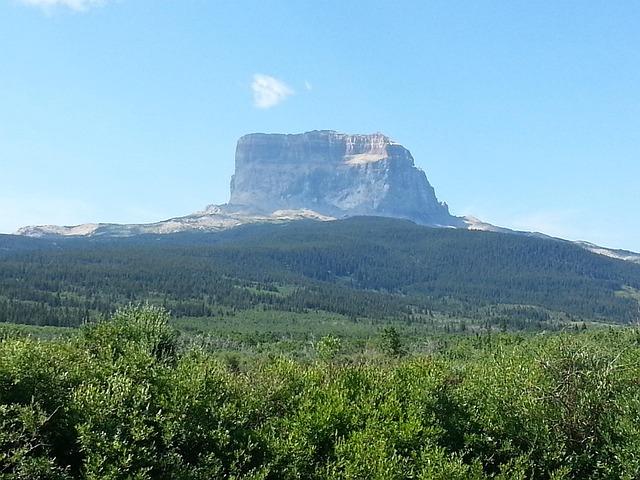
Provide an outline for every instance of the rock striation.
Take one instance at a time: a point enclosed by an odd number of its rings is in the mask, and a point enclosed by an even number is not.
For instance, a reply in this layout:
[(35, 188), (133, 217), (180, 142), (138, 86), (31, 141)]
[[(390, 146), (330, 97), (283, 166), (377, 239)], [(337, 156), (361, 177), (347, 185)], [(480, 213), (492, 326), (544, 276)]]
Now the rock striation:
[(359, 215), (371, 215), (410, 219), (421, 224), (437, 226), (462, 226), (462, 219), (450, 215), (446, 204), (439, 202), (424, 172), (415, 166), (414, 160), (409, 150), (380, 133), (368, 135), (352, 135), (328, 131), (314, 131), (301, 134), (250, 134), (240, 138), (237, 145), (235, 171), (231, 181), (230, 206), (240, 206), (265, 213), (280, 210), (308, 209), (335, 218)]

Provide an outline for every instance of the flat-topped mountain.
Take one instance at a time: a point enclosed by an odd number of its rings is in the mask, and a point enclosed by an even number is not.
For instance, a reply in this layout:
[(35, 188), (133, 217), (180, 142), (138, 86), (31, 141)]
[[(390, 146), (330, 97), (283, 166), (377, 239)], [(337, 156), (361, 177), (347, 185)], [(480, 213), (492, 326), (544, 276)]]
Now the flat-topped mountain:
[(371, 215), (410, 219), (421, 224), (439, 226), (464, 226), (464, 221), (451, 215), (446, 204), (439, 202), (424, 172), (415, 166), (413, 158), (409, 150), (380, 133), (368, 135), (351, 135), (328, 131), (314, 131), (296, 135), (270, 134), (252, 134), (242, 137), (237, 144), (235, 173), (231, 182), (230, 205), (240, 205), (267, 212), (306, 209), (337, 218), (358, 215)]
[[(279, 223), (305, 219), (324, 221), (357, 216), (376, 216), (406, 219), (422, 225), (543, 236), (526, 232), (517, 232), (489, 224), (472, 217), (458, 217), (451, 215), (446, 203), (439, 201), (424, 171), (416, 167), (412, 156), (408, 149), (380, 133), (365, 135), (346, 134), (328, 130), (294, 134), (273, 134), (253, 133), (241, 137), (236, 145), (235, 172), (231, 180), (231, 192), (229, 204), (213, 205), (192, 214), (148, 224), (115, 224), (95, 223), (72, 226), (43, 225), (20, 228), (17, 234), (35, 237), (124, 237), (143, 234), (166, 234), (191, 231), (214, 232), (254, 223)], [(581, 247), (596, 253), (640, 264), (640, 254), (603, 248), (584, 242), (578, 242)]]
[(218, 231), (248, 223), (289, 221), (304, 218), (323, 220), (365, 215), (403, 218), (425, 225), (465, 228), (494, 229), (489, 225), (451, 215), (446, 204), (439, 202), (424, 172), (416, 167), (409, 150), (380, 133), (365, 135), (351, 135), (324, 130), (297, 134), (251, 134), (241, 137), (237, 143), (234, 174), (231, 180), (231, 194), (229, 203), (221, 205), (210, 205), (203, 210), (192, 214), (148, 224), (130, 224), (126, 225), (95, 223), (72, 226), (45, 225), (24, 227), (16, 233), (31, 236), (127, 236), (140, 234), (173, 233), (184, 231)]

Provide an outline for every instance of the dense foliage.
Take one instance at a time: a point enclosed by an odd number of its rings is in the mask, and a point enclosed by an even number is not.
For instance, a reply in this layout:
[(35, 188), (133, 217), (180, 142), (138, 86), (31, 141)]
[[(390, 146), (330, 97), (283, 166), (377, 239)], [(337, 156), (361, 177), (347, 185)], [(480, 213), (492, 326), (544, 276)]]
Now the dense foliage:
[(391, 328), (382, 330), (379, 352), (364, 356), (341, 356), (341, 339), (327, 336), (316, 344), (316, 355), (301, 363), (286, 357), (260, 358), (248, 364), (222, 360), (215, 350), (186, 344), (169, 325), (167, 312), (155, 307), (121, 309), (109, 320), (83, 326), (76, 334), (40, 340), (14, 328), (0, 335), (0, 479), (184, 479), (239, 478), (249, 479), (342, 478), (346, 479), (633, 478), (640, 476), (640, 388), (640, 336), (635, 329), (599, 329), (576, 334), (533, 335), (489, 334), (453, 338), (427, 355), (404, 353), (398, 332)]
[(358, 318), (428, 321), (434, 313), (514, 329), (546, 329), (558, 322), (589, 320), (627, 323), (638, 319), (637, 303), (633, 297), (640, 289), (640, 266), (596, 255), (568, 242), (528, 236), (425, 228), (406, 221), (380, 218), (356, 218), (333, 222), (295, 222), (283, 225), (253, 225), (213, 234), (183, 234), (160, 236), (142, 236), (126, 239), (32, 239), (0, 235), (0, 321), (69, 326), (86, 319), (104, 318), (116, 307), (135, 301), (147, 301), (168, 308), (175, 317), (222, 317), (224, 312), (259, 308), (287, 312), (323, 311)]

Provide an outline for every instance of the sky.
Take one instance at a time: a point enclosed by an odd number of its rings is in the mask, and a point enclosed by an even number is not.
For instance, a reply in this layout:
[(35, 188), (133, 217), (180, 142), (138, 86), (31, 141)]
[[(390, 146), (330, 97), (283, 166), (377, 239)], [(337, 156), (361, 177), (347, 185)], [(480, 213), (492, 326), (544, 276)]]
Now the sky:
[(297, 133), (321, 128), (350, 133), (383, 132), (407, 147), (453, 214), (474, 216), (494, 224), (640, 252), (640, 1), (425, 1), (368, 1), (50, 0), (0, 0), (0, 232), (9, 233), (24, 225), (100, 222), (139, 223), (181, 216), (227, 200), (237, 138), (251, 132)]

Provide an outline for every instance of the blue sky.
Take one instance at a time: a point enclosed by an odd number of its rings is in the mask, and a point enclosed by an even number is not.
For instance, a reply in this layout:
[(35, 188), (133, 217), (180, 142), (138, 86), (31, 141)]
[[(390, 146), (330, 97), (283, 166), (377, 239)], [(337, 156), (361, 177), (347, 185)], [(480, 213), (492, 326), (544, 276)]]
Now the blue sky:
[(227, 200), (236, 139), (247, 132), (301, 132), (316, 129), (332, 129), (352, 133), (384, 132), (410, 149), (416, 161), (454, 214), (471, 214), (495, 224), (640, 251), (640, 1), (341, 1), (75, 0), (0, 0), (0, 232), (10, 232), (25, 224), (74, 224), (88, 222), (149, 222), (188, 213)]

